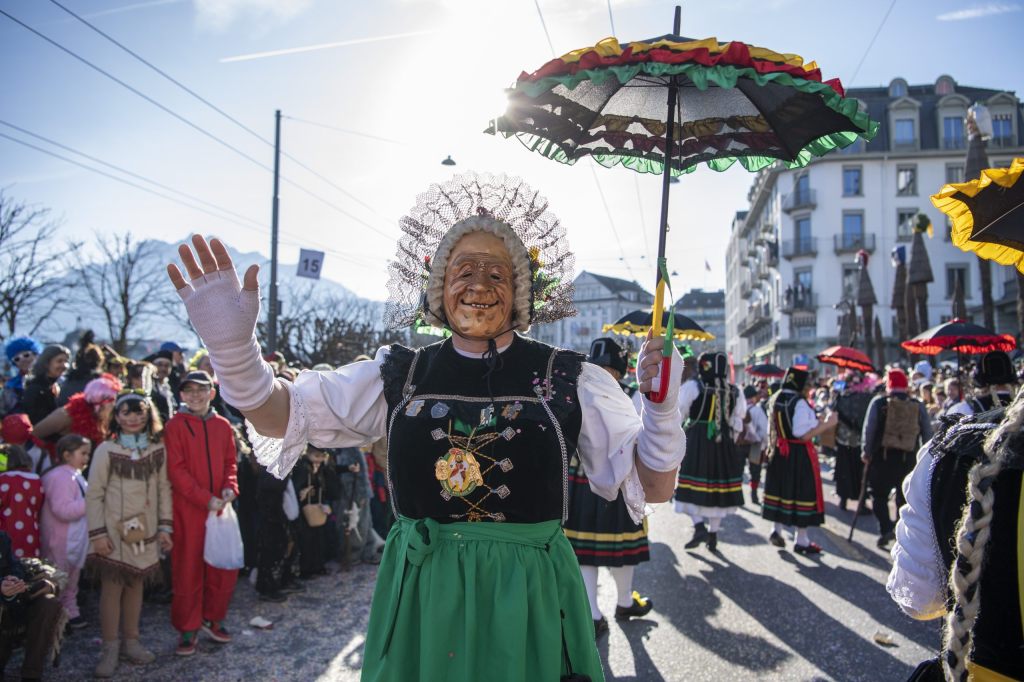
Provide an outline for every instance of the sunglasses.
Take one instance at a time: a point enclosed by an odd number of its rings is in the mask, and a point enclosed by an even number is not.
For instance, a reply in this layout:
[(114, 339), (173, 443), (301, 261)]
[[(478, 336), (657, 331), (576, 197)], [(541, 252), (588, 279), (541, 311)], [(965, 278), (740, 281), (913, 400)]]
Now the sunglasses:
[(29, 351), (24, 351), (13, 356), (13, 361), (17, 362), (23, 359), (36, 357), (36, 353)]

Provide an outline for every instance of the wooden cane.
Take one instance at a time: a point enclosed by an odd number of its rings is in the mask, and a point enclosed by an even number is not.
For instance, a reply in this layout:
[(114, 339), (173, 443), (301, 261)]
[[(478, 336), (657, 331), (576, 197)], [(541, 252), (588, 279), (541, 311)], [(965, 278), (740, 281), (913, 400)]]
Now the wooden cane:
[(856, 509), (852, 520), (848, 537), (848, 542), (852, 542), (852, 540), (858, 517), (862, 513), (866, 498), (868, 472), (872, 461), (870, 459), (865, 464), (861, 481), (861, 488)]

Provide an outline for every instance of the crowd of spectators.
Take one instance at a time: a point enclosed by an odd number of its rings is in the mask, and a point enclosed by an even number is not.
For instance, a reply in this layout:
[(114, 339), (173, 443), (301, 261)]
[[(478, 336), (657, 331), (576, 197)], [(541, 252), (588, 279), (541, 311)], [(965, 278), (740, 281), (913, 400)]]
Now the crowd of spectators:
[[(221, 399), (210, 360), (202, 348), (189, 357), (181, 346), (169, 341), (145, 358), (126, 358), (86, 333), (73, 350), (59, 344), (43, 345), (28, 336), (11, 339), (5, 345), (8, 372), (0, 407), (0, 672), (17, 649), (23, 649), (21, 680), (40, 679), (65, 637), (90, 628), (79, 606), (88, 593), (98, 591), (99, 630), (103, 644), (94, 677), (112, 677), (122, 661), (145, 665), (156, 658), (143, 644), (138, 624), (146, 603), (171, 605), (171, 624), (179, 634), (178, 655), (193, 655), (202, 636), (220, 646), (233, 638), (225, 620), (238, 577), (248, 578), (261, 601), (281, 603), (319, 577), (359, 563), (378, 563), (392, 518), (385, 479), (386, 447), (381, 441), (365, 448), (322, 449), (310, 445), (290, 475), (279, 480), (259, 464), (247, 439), (242, 415)], [(223, 515), (228, 507), (237, 518), (244, 556), (242, 569), (217, 569), (204, 560), (206, 518)], [(281, 378), (292, 380), (301, 368), (289, 366), (279, 352), (266, 357)]]

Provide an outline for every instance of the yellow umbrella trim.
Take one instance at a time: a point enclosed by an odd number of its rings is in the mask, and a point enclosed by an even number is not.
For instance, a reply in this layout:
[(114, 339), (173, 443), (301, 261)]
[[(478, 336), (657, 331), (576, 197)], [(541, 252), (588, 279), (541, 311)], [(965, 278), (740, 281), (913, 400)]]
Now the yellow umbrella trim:
[(951, 237), (955, 246), (967, 252), (973, 251), (980, 257), (1005, 265), (1011, 265), (1024, 275), (1024, 252), (1013, 248), (991, 243), (970, 240), (974, 227), (973, 214), (965, 204), (953, 196), (958, 192), (973, 198), (977, 196), (983, 189), (991, 184), (996, 184), (1005, 188), (1013, 186), (1024, 173), (1024, 158), (1015, 158), (1008, 169), (996, 168), (983, 170), (979, 178), (968, 182), (947, 184), (937, 193), (931, 196), (931, 203), (950, 218), (952, 222)]
[[(674, 51), (681, 52), (698, 49), (706, 49), (712, 53), (720, 53), (725, 51), (729, 43), (721, 43), (714, 36), (706, 39), (681, 42), (659, 40), (652, 43), (638, 42), (627, 43), (626, 46), (631, 48), (634, 54), (647, 52), (653, 49), (667, 48)], [(815, 62), (804, 63), (803, 58), (796, 54), (782, 53), (750, 45), (748, 49), (752, 58), (803, 68), (806, 72), (819, 68)], [(624, 48), (613, 36), (600, 41), (594, 46), (578, 49), (562, 55), (559, 59), (566, 63), (574, 63), (579, 61), (584, 53), (594, 52), (603, 57), (617, 57), (623, 53)]]
[[(651, 325), (637, 325), (628, 322), (620, 324), (604, 324), (601, 331), (625, 335), (629, 335), (645, 337), (651, 329)], [(714, 334), (702, 331), (690, 329), (683, 329), (675, 328), (673, 338), (682, 341), (690, 340), (705, 341), (713, 340), (716, 338)]]

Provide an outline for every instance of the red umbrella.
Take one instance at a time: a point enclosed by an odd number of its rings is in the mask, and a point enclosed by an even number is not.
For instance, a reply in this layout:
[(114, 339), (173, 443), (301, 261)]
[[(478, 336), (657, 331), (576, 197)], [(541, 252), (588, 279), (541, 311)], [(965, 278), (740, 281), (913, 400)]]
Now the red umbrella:
[(986, 328), (958, 318), (931, 328), (911, 339), (901, 343), (902, 347), (911, 353), (920, 354), (935, 355), (945, 350), (951, 350), (964, 354), (982, 354), (997, 350), (1008, 352), (1016, 348), (1016, 342), (1013, 336), (1006, 334), (997, 334)]
[(745, 373), (751, 376), (768, 379), (773, 378), (780, 378), (784, 376), (786, 370), (771, 363), (762, 363), (746, 368)]
[(816, 356), (818, 361), (844, 368), (867, 372), (874, 371), (874, 367), (869, 358), (866, 354), (853, 348), (845, 346), (838, 345), (826, 349)]

